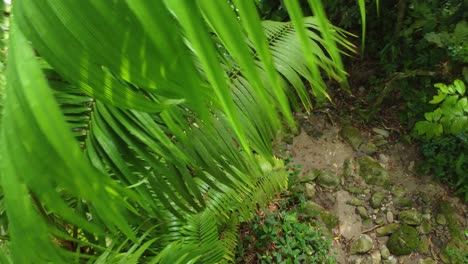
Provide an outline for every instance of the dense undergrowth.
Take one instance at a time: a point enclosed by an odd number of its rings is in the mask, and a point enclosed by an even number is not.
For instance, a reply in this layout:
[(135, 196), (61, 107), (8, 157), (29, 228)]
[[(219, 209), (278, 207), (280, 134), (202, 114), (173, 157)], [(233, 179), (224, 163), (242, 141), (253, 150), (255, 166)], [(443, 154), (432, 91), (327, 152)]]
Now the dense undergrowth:
[(336, 263), (333, 257), (330, 253), (330, 247), (331, 243), (330, 238), (324, 235), (324, 227), (319, 224), (315, 218), (317, 212), (311, 212), (307, 209), (308, 205), (303, 188), (306, 182), (298, 177), (301, 170), (299, 165), (289, 166), (287, 171), (288, 173), (288, 189), (272, 204), (266, 208), (262, 208), (253, 218), (251, 222), (245, 223), (241, 226), (239, 242), (236, 259), (236, 263), (248, 264), (253, 263), (279, 263), (283, 264), (296, 263)]

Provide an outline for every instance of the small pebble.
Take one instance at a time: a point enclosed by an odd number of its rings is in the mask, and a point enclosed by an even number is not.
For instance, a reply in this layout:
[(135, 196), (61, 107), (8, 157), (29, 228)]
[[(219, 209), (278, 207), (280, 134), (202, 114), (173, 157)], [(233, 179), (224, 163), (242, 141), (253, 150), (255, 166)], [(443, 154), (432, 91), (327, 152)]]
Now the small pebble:
[(392, 223), (394, 220), (394, 216), (392, 212), (390, 211), (389, 210), (386, 214), (386, 218), (388, 222), (388, 223)]

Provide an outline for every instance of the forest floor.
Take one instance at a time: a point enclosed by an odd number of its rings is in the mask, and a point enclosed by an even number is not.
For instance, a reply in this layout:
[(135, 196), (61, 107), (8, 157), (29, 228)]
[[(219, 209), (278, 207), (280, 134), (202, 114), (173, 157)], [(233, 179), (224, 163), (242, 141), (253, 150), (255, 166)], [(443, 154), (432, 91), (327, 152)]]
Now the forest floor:
[[(338, 263), (427, 263), (468, 263), (467, 247), (468, 211), (467, 204), (452, 194), (453, 190), (437, 182), (430, 176), (422, 175), (417, 171), (418, 155), (415, 147), (398, 141), (393, 130), (379, 127), (361, 128), (340, 124), (323, 112), (310, 115), (299, 114), (297, 117), (301, 126), (301, 133), (283, 141), (278, 151), (278, 155), (292, 157), (293, 163), (298, 164), (302, 167), (300, 177), (308, 177), (312, 180), (307, 185), (306, 197), (319, 210), (326, 210), (337, 218), (336, 225), (328, 230), (332, 241), (332, 251)], [(318, 217), (317, 221), (327, 221)]]

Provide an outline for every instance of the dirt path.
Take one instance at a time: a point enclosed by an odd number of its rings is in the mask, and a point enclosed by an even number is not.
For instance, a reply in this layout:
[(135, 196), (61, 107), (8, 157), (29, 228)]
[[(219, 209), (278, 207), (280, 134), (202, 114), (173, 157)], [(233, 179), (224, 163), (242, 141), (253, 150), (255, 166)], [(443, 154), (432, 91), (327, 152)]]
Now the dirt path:
[(401, 143), (388, 143), (389, 131), (378, 128), (366, 133), (358, 132), (356, 128), (348, 126), (344, 129), (340, 126), (331, 124), (322, 116), (302, 116), (302, 132), (295, 137), (287, 149), (294, 162), (302, 165), (303, 174), (319, 169), (337, 177), (336, 181), (319, 178), (315, 181), (316, 195), (310, 199), (336, 216), (340, 223), (331, 230), (333, 237), (333, 251), (336, 255), (337, 263), (458, 263), (468, 263), (468, 247), (467, 243), (468, 211), (467, 205), (452, 195), (449, 189), (426, 176), (418, 175), (414, 168), (418, 158), (416, 150), (412, 147)]

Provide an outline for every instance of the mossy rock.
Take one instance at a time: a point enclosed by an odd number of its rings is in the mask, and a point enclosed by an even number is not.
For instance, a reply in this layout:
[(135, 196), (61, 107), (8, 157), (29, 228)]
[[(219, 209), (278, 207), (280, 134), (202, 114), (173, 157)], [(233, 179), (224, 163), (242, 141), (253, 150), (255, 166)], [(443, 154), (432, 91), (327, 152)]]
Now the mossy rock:
[(320, 219), (325, 225), (329, 231), (330, 231), (337, 226), (339, 222), (337, 217), (331, 213), (325, 210), (320, 213)]
[(403, 225), (391, 235), (387, 243), (388, 248), (392, 254), (397, 255), (405, 255), (410, 253), (418, 249), (420, 244), (420, 241), (417, 230), (413, 227), (407, 225)]
[(385, 192), (381, 191), (378, 191), (373, 194), (369, 202), (370, 202), (371, 207), (374, 209), (379, 208), (381, 205), (386, 196)]
[(317, 218), (323, 210), (324, 212), (325, 210), (323, 207), (316, 203), (309, 201), (305, 203), (304, 203), (300, 211), (303, 216), (308, 219), (315, 218)]
[(367, 235), (363, 234), (361, 234), (359, 238), (352, 242), (354, 243), (351, 244), (350, 253), (351, 254), (362, 254), (366, 253), (371, 250), (374, 246), (374, 243), (371, 237)]
[(439, 256), (443, 262), (444, 263), (449, 264), (468, 263), (468, 244), (464, 243), (464, 242), (457, 239), (453, 239), (455, 240), (450, 241), (447, 245), (442, 251), (439, 255)]
[(396, 223), (391, 223), (386, 225), (385, 225), (376, 229), (376, 235), (379, 236), (385, 236), (389, 235), (393, 233), (400, 228), (400, 224)]
[(376, 160), (368, 156), (364, 156), (358, 159), (360, 167), (359, 175), (364, 179), (367, 184), (380, 186), (384, 186), (388, 184), (389, 174)]
[(357, 161), (356, 163), (355, 159), (352, 158), (350, 159), (346, 159), (343, 164), (343, 178), (353, 177), (357, 176)]
[(358, 151), (361, 145), (365, 140), (358, 129), (349, 125), (347, 125), (343, 127), (341, 132), (342, 136), (347, 143), (355, 150)]
[(300, 179), (301, 182), (313, 182), (317, 178), (321, 171), (317, 169), (314, 169), (304, 174)]
[(368, 155), (371, 155), (377, 152), (378, 150), (378, 148), (375, 143), (369, 142), (366, 143), (361, 145), (359, 149), (359, 151)]
[(332, 189), (339, 185), (341, 181), (341, 176), (340, 176), (333, 172), (329, 170), (324, 170), (320, 172), (316, 180), (316, 183), (321, 186), (325, 188), (329, 188)]
[(459, 225), (457, 220), (455, 208), (448, 202), (444, 201), (439, 204), (438, 209), (439, 214), (442, 214), (446, 220), (446, 223), (451, 237), (456, 239), (463, 240), (464, 236), (463, 232), (460, 232), (461, 228)]
[(395, 200), (395, 205), (399, 207), (405, 208), (407, 207), (411, 207), (413, 205), (413, 201), (411, 197), (403, 196), (399, 197), (398, 196)]
[(306, 219), (310, 219), (315, 218), (322, 222), (326, 228), (330, 231), (338, 225), (338, 218), (334, 215), (326, 210), (321, 206), (320, 205), (310, 201), (305, 203), (301, 211), (301, 213)]
[(415, 226), (420, 225), (422, 220), (422, 214), (418, 212), (415, 210), (407, 210), (399, 212), (398, 217), (399, 221), (403, 224)]
[(343, 188), (347, 191), (353, 194), (362, 194), (363, 192), (362, 188), (355, 186), (349, 185), (345, 185)]
[(430, 245), (429, 238), (426, 236), (422, 236), (420, 242), (419, 249), (418, 247), (418, 252), (421, 254), (429, 254), (430, 252)]
[(419, 227), (419, 232), (422, 234), (427, 234), (431, 232), (432, 230), (432, 225), (430, 221), (428, 220), (423, 219), (423, 220), (420, 226)]

